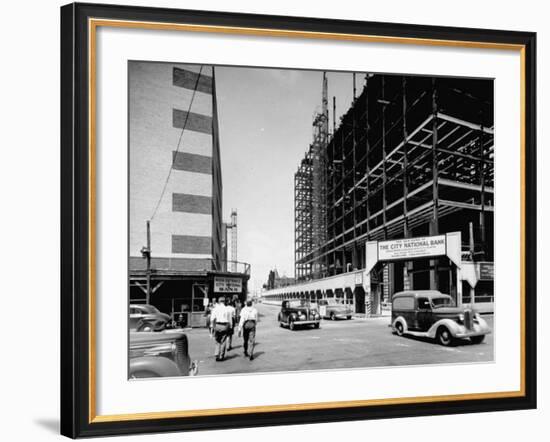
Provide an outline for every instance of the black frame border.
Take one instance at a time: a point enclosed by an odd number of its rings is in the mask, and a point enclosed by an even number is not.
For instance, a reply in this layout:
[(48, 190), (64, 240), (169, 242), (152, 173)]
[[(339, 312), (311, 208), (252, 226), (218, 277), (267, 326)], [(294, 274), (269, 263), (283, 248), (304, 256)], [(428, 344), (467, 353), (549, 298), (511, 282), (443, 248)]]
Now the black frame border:
[[(536, 408), (536, 272), (536, 197), (536, 33), (524, 32), (325, 19), (143, 7), (74, 3), (61, 7), (61, 128), (61, 368), (61, 434), (72, 438), (97, 436), (279, 425), (480, 412)], [(525, 335), (524, 354), (525, 396), (517, 397), (354, 407), (272, 412), (89, 423), (89, 345), (88, 341), (89, 325), (89, 205), (88, 108), (88, 18), (94, 18), (252, 28), (447, 40), (471, 42), (523, 45), (525, 58), (525, 128), (524, 211), (525, 228), (524, 249)]]

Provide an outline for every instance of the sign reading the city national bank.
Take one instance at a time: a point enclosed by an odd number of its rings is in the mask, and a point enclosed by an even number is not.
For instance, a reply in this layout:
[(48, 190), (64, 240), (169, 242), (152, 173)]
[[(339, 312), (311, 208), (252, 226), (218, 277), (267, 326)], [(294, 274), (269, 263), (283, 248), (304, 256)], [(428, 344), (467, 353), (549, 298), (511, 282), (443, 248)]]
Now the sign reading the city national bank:
[(381, 241), (378, 242), (378, 260), (382, 261), (417, 258), (422, 257), (440, 256), (446, 254), (446, 235), (432, 236)]
[(222, 277), (214, 277), (214, 292), (221, 293), (238, 293), (242, 292), (242, 281), (240, 278)]

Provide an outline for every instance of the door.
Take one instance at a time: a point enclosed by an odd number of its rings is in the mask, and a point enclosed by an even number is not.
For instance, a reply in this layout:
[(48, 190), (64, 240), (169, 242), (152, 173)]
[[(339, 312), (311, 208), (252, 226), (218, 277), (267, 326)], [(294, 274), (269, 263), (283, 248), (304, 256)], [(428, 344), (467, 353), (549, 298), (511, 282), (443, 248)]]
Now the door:
[(365, 292), (362, 286), (357, 286), (355, 289), (354, 293), (355, 297), (355, 312), (358, 313), (365, 313)]
[(373, 303), (371, 309), (371, 313), (375, 315), (379, 315), (381, 311), (380, 310), (380, 304), (382, 295), (383, 285), (380, 283), (378, 283), (374, 285), (373, 296), (372, 295)]
[(417, 319), (416, 324), (417, 322), (417, 328), (421, 331), (427, 331), (431, 325), (432, 313), (431, 305), (429, 298), (423, 298), (419, 297), (417, 300), (417, 314), (416, 312)]
[(289, 301), (283, 301), (281, 309), (280, 318), (282, 322), (287, 322), (288, 311)]

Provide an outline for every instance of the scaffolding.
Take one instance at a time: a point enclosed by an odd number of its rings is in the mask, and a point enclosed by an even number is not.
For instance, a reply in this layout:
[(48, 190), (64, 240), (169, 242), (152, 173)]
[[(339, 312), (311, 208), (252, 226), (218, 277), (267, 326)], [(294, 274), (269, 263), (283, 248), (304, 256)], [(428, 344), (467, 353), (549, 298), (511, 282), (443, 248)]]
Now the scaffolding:
[[(365, 241), (438, 234), (459, 229), (468, 243), (470, 236), (469, 225), (474, 224), (475, 243), (473, 253), (479, 259), (492, 260), (493, 241), (494, 177), (493, 82), (488, 80), (366, 74), (363, 90), (355, 99), (330, 139), (326, 131), (325, 145), (312, 143), (295, 176), (296, 276), (298, 280), (314, 279), (364, 268)], [(325, 129), (329, 125), (324, 94), (322, 115), (327, 115)], [(326, 90), (326, 76), (322, 89)]]
[[(238, 265), (238, 260), (237, 249), (238, 243), (237, 220), (237, 210), (232, 208), (231, 215), (231, 222), (224, 222), (224, 234), (223, 239), (225, 259), (224, 263), (226, 263), (224, 267), (226, 271), (236, 272)], [(231, 231), (231, 236), (229, 241), (228, 229)], [(227, 268), (227, 263), (231, 264), (229, 268)]]
[(301, 162), (298, 170), (295, 175), (295, 258), (295, 275), (297, 279), (303, 279), (312, 273), (312, 264), (310, 257), (313, 249), (312, 228), (313, 204), (312, 191), (313, 187), (312, 168), (313, 168), (311, 146), (305, 157)]
[[(322, 109), (313, 116), (313, 140), (295, 175), (295, 273), (297, 278), (302, 278), (308, 275), (316, 279), (327, 275), (326, 256), (320, 253), (327, 238), (327, 212), (326, 203), (327, 181), (327, 148), (329, 137), (328, 126), (329, 122), (328, 107), (328, 90), (326, 73), (323, 73), (322, 86)], [(303, 262), (305, 257), (309, 257), (308, 262)]]

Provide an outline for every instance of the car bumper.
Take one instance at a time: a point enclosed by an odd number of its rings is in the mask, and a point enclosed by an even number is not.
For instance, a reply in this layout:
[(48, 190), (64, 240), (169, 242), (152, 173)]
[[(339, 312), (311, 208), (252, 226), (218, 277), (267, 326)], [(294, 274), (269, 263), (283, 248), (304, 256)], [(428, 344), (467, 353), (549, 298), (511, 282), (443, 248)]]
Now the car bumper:
[(296, 325), (308, 325), (317, 324), (321, 321), (319, 320), (296, 320), (292, 322)]
[(340, 319), (346, 319), (351, 316), (352, 316), (352, 313), (350, 312), (348, 313), (335, 313), (334, 316), (335, 318)]
[(460, 338), (465, 338), (478, 336), (485, 335), (491, 333), (491, 331), (488, 327), (482, 326), (478, 324), (474, 324), (473, 329), (467, 329), (466, 327), (462, 326), (460, 328), (456, 334), (455, 332), (455, 337)]

